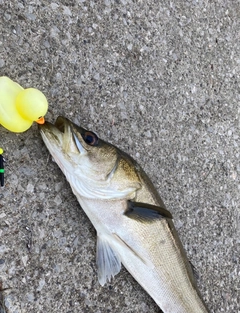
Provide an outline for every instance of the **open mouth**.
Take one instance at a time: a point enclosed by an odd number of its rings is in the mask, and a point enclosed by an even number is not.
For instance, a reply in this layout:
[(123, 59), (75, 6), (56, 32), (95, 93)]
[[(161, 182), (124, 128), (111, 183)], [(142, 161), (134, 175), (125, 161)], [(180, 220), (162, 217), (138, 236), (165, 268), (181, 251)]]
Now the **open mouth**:
[(55, 122), (54, 125), (60, 132), (64, 133), (66, 129), (65, 130), (66, 126), (66, 119), (60, 116), (59, 116)]
[(80, 144), (72, 129), (71, 124), (72, 124), (67, 118), (60, 116), (58, 116), (54, 124), (55, 130), (57, 130), (57, 132), (52, 131), (52, 135), (56, 137), (57, 141), (59, 142), (62, 147), (63, 150), (68, 152), (72, 151), (73, 152), (79, 152), (79, 149), (83, 150), (82, 145), (80, 149)]
[(58, 116), (54, 124), (47, 122), (45, 124), (40, 126), (42, 136), (46, 144), (48, 141), (50, 144), (58, 146), (63, 151), (68, 153), (72, 152), (75, 153), (84, 152), (84, 150), (82, 146), (74, 133), (72, 129), (72, 124), (67, 118), (60, 116)]

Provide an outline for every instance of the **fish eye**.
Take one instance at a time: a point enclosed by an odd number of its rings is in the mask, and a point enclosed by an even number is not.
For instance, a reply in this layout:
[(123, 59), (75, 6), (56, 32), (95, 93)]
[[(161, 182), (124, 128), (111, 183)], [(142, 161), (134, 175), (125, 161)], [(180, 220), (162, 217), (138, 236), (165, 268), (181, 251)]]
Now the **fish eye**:
[(93, 146), (97, 146), (98, 144), (98, 138), (96, 134), (92, 132), (88, 131), (86, 131), (83, 136), (84, 141), (89, 145)]

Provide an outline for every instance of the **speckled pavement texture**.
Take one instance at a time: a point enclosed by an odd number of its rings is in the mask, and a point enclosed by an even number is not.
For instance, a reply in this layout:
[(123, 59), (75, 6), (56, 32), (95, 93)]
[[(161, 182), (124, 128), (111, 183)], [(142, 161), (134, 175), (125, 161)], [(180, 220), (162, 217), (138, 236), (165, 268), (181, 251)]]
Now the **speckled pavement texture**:
[[(172, 213), (181, 238), (189, 256), (197, 271), (199, 287), (211, 313), (229, 312), (234, 313), (240, 312), (240, 268), (239, 264), (240, 244), (239, 177), (239, 138), (240, 18), (240, 5), (238, 0), (148, 1), (120, 0), (90, 1), (85, 0), (65, 1), (0, 1), (0, 77), (5, 74), (25, 87), (35, 87), (43, 91), (49, 101), (48, 120), (54, 121), (58, 115), (63, 115), (98, 133), (100, 137), (118, 146), (136, 159), (148, 173), (168, 208)], [(5, 151), (6, 164), (5, 185), (0, 191), (0, 278), (5, 288), (11, 288), (4, 292), (6, 306), (9, 313), (58, 313), (107, 313), (157, 313), (161, 312), (154, 302), (123, 268), (112, 282), (103, 287), (98, 284), (95, 261), (96, 239), (95, 230), (80, 207), (63, 175), (51, 158), (41, 139), (36, 123), (26, 133), (14, 134), (0, 126), (0, 145)]]

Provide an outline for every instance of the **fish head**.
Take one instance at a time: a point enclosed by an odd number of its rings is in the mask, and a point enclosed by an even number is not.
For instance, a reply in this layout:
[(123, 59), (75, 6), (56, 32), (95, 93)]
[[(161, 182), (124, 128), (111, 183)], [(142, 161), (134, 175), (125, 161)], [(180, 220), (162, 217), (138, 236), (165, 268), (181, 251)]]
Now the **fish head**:
[(71, 186), (74, 192), (88, 198), (96, 198), (107, 199), (124, 198), (126, 194), (130, 194), (139, 187), (139, 179), (130, 157), (122, 152), (116, 147), (102, 140), (93, 132), (74, 124), (69, 119), (59, 116), (54, 124), (47, 122), (43, 125), (39, 125), (41, 135), (46, 146), (53, 157), (65, 175)]

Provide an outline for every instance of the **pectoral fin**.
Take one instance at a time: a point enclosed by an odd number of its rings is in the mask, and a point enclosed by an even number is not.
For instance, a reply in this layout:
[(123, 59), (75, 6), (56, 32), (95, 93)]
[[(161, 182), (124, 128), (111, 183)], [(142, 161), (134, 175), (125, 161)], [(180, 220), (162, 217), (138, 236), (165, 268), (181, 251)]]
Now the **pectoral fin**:
[(111, 247), (109, 241), (106, 237), (99, 235), (98, 234), (97, 241), (97, 259), (98, 277), (99, 283), (103, 286), (106, 282), (111, 280), (111, 278), (118, 274), (121, 268), (121, 260), (119, 256)]
[(143, 222), (151, 222), (155, 220), (155, 219), (164, 218), (172, 218), (172, 214), (167, 210), (165, 208), (149, 204), (143, 203), (138, 202), (128, 201), (128, 207), (124, 214), (130, 218)]

